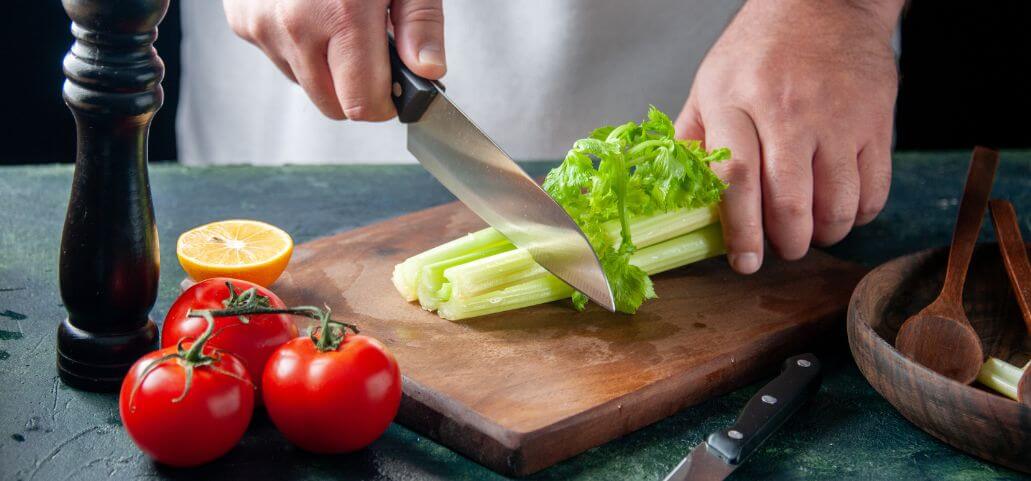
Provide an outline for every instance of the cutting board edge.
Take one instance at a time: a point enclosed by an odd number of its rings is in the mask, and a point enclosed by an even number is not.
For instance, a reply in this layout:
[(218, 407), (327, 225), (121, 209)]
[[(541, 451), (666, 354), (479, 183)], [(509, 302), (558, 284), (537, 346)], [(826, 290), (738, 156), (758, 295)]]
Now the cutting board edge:
[[(844, 324), (834, 322), (844, 318), (845, 308), (831, 307), (808, 324), (789, 325), (777, 331), (749, 356), (744, 358), (726, 354), (717, 356), (694, 368), (666, 378), (658, 379), (639, 389), (547, 426), (530, 431), (517, 431), (506, 428), (473, 411), (448, 409), (448, 402), (435, 396), (416, 382), (406, 379), (405, 395), (397, 422), (436, 441), (477, 462), (503, 475), (521, 477), (530, 475), (612, 440), (660, 421), (682, 410), (747, 385), (776, 371), (778, 364), (764, 364), (763, 359), (788, 357), (804, 351), (819, 342), (822, 334), (832, 334), (839, 326), (843, 339)], [(620, 424), (619, 428), (600, 431), (585, 437), (582, 427), (593, 420), (616, 414), (636, 418)], [(733, 366), (735, 373), (723, 372), (712, 388), (691, 392), (692, 379), (697, 379), (700, 374), (708, 378), (727, 365)], [(655, 403), (651, 399), (664, 395), (669, 400), (661, 410), (647, 409)], [(541, 445), (538, 440), (557, 436), (559, 440)]]

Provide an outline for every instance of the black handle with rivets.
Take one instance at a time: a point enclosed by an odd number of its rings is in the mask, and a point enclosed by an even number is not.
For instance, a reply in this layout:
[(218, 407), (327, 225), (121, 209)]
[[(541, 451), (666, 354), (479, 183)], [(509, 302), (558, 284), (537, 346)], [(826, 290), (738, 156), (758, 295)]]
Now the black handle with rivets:
[(803, 354), (786, 359), (780, 374), (756, 393), (749, 401), (731, 428), (711, 434), (707, 440), (709, 447), (731, 464), (739, 464), (753, 452), (775, 431), (803, 405), (807, 399), (820, 388), (820, 361), (812, 354)]
[(395, 106), (399, 120), (403, 123), (411, 123), (419, 120), (437, 94), (437, 89), (432, 82), (415, 74), (404, 64), (399, 55), (393, 37), (389, 37), (388, 41), (392, 80), (391, 96)]

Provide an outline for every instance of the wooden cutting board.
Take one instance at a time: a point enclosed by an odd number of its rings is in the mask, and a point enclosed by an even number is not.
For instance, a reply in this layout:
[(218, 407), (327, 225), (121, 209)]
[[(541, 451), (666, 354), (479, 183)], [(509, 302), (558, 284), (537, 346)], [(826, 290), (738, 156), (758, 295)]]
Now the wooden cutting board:
[(566, 301), (453, 323), (402, 300), (389, 279), (394, 265), (415, 254), (485, 225), (461, 204), (450, 203), (297, 246), (290, 267), (275, 289), (289, 305), (329, 303), (335, 317), (358, 323), (364, 333), (382, 340), (398, 359), (404, 376), (404, 395), (397, 421), (505, 475), (526, 475), (671, 415), (681, 409), (746, 384), (775, 369), (783, 358), (802, 351), (839, 330), (850, 294), (864, 272), (862, 268), (814, 250), (803, 260), (787, 264), (769, 257), (758, 275), (734, 275), (721, 257), (653, 277), (659, 299), (646, 303), (635, 316), (608, 313), (594, 306), (579, 314)]

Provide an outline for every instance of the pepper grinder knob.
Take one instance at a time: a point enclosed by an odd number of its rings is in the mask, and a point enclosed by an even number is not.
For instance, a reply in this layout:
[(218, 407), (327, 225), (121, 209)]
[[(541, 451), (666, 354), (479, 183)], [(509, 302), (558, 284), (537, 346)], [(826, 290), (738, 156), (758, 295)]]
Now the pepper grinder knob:
[(62, 95), (74, 116), (77, 128), (77, 154), (70, 199), (62, 236), (59, 269), (60, 293), (69, 316), (59, 324), (57, 335), (57, 365), (60, 378), (71, 387), (97, 391), (117, 391), (126, 372), (138, 358), (156, 347), (157, 327), (148, 315), (156, 299), (159, 273), (158, 239), (147, 172), (149, 127), (154, 114), (162, 106), (164, 66), (152, 44), (157, 37), (157, 27), (167, 11), (170, 0), (62, 0), (63, 7), (72, 21), (71, 30), (75, 40), (63, 63), (66, 78)]

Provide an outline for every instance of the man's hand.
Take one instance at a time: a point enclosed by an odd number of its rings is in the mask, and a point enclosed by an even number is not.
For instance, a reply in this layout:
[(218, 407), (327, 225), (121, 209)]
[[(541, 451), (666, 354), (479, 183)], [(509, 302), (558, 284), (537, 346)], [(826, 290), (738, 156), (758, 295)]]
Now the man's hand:
[(702, 62), (684, 109), (677, 120), (677, 131), (684, 137), (704, 140), (707, 148), (730, 147), (733, 159), (712, 167), (730, 184), (720, 210), (730, 264), (738, 273), (753, 273), (762, 265), (764, 232), (774, 250), (783, 258), (794, 260), (804, 256), (811, 243), (824, 246), (841, 240), (853, 226), (870, 222), (883, 208), (889, 192), (891, 170), (890, 151), (897, 84), (896, 66), (890, 39), (902, 6), (902, 0), (857, 2), (844, 0), (751, 0), (745, 5)]
[(387, 28), (392, 26), (401, 60), (415, 73), (428, 79), (439, 79), (445, 72), (442, 0), (224, 0), (224, 9), (230, 25), (236, 34), (261, 48), (286, 76), (300, 85), (323, 114), (331, 118), (371, 121), (385, 121), (395, 116), (395, 109), (390, 98), (391, 80), (387, 43)]

